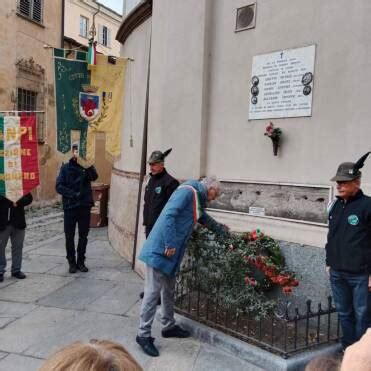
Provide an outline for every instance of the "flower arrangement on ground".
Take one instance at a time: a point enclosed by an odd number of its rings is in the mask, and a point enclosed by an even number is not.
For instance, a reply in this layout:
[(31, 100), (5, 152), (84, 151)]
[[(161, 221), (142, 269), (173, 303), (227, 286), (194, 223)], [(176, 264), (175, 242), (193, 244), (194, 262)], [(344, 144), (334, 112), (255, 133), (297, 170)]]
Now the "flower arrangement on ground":
[(193, 234), (188, 249), (187, 255), (181, 270), (181, 276), (192, 271), (192, 280), (188, 282), (190, 288), (197, 286), (198, 290), (206, 292), (214, 297), (227, 308), (233, 308), (239, 311), (252, 313), (257, 317), (263, 317), (270, 313), (276, 305), (277, 301), (267, 297), (267, 292), (278, 285), (284, 294), (288, 295), (292, 293), (294, 287), (298, 286), (299, 282), (294, 272), (288, 271), (285, 266), (285, 261), (278, 244), (274, 239), (262, 233), (259, 229), (239, 235), (237, 234), (217, 235), (203, 228), (198, 228)]

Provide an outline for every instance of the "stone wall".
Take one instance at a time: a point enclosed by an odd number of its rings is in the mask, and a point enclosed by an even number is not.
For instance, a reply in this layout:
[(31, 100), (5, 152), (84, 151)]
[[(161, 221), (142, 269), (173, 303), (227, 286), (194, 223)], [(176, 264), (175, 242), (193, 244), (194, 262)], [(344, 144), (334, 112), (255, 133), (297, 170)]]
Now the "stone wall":
[(282, 185), (254, 183), (234, 182), (222, 181), (223, 190), (221, 196), (217, 199), (210, 203), (209, 207), (222, 210), (235, 211), (248, 213), (250, 207), (254, 207), (263, 208), (265, 215), (275, 217), (314, 222), (327, 224), (327, 218), (326, 207), (328, 203), (330, 195), (330, 188), (319, 188), (307, 186)]

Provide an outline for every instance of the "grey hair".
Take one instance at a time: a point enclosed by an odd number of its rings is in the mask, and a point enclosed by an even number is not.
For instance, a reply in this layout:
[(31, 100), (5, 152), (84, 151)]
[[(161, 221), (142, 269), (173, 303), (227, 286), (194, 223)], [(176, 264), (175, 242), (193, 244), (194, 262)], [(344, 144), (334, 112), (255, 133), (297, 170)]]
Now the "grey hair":
[(222, 191), (221, 190), (221, 184), (219, 180), (214, 176), (210, 176), (202, 179), (201, 182), (206, 188), (208, 190), (211, 188), (213, 188), (218, 192)]

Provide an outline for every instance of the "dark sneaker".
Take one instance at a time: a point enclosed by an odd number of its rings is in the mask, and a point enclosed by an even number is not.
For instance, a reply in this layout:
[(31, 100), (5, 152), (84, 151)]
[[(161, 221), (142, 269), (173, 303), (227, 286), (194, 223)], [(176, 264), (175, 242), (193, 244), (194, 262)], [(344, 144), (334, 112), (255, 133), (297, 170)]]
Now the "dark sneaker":
[(77, 263), (77, 269), (82, 272), (88, 272), (88, 269), (83, 262), (81, 263)]
[(26, 277), (26, 276), (23, 272), (19, 271), (18, 272), (14, 272), (11, 274), (13, 278), (14, 277), (20, 279), (25, 279)]
[[(160, 306), (161, 304), (161, 297), (159, 297), (159, 298), (156, 305)], [(140, 299), (143, 299), (144, 295), (144, 292), (141, 292), (139, 295)]]
[(141, 337), (137, 336), (136, 339), (136, 341), (141, 347), (146, 354), (150, 356), (155, 357), (159, 356), (159, 352), (153, 343), (155, 339), (151, 337)]
[(0, 282), (3, 282), (4, 280), (4, 275), (2, 274), (0, 274)]
[(75, 262), (69, 262), (69, 273), (73, 273), (72, 274), (77, 272), (77, 266)]
[(162, 336), (166, 338), (172, 337), (181, 338), (186, 338), (190, 337), (190, 332), (181, 328), (180, 326), (176, 325), (175, 326), (167, 330), (162, 330)]

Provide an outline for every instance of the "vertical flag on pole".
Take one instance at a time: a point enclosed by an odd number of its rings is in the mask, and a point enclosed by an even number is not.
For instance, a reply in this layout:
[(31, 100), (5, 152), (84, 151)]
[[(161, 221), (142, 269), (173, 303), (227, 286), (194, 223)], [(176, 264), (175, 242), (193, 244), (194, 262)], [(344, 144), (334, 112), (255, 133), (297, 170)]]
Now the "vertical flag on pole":
[(39, 185), (39, 175), (36, 132), (36, 118), (33, 114), (32, 116), (23, 116), (19, 117), (13, 116), (8, 116), (0, 117), (0, 195), (14, 202)]
[(87, 57), (87, 63), (90, 65), (96, 65), (96, 42), (94, 41), (89, 41), (89, 45)]

